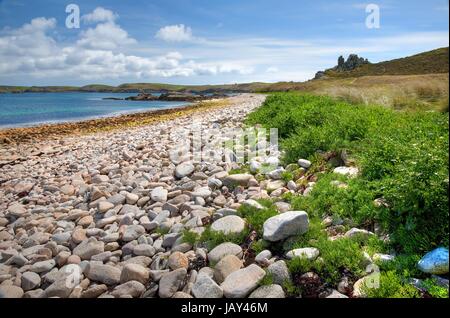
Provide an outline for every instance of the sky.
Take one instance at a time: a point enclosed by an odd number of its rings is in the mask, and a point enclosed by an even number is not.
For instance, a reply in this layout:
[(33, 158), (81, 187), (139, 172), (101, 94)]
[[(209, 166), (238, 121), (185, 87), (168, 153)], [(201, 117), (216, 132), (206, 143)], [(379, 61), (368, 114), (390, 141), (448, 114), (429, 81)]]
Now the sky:
[[(388, 0), (365, 2), (353, 0), (146, 0), (121, 1), (117, 0), (74, 0), (70, 1), (52, 0), (0, 0), (0, 85), (83, 85), (95, 83), (114, 85), (123, 83), (150, 82), (184, 84), (218, 84), (251, 82), (304, 81), (312, 78), (316, 72), (336, 65), (338, 56), (354, 53), (376, 62), (407, 56), (449, 45), (449, 0)], [(66, 9), (70, 3), (79, 8), (79, 13)], [(80, 24), (73, 23), (78, 15)]]

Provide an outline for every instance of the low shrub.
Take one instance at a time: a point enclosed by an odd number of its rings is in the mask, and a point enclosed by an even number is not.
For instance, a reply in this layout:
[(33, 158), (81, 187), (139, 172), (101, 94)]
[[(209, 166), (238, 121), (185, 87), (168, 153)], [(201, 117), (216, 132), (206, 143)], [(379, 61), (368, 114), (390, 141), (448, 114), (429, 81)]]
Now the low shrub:
[[(449, 229), (448, 225), (449, 209), (448, 204), (449, 176), (448, 172), (449, 160), (449, 114), (423, 111), (397, 111), (383, 107), (366, 105), (354, 105), (327, 97), (296, 93), (277, 93), (269, 96), (261, 107), (249, 115), (247, 122), (249, 125), (260, 124), (266, 128), (278, 128), (282, 148), (285, 152), (284, 163), (294, 163), (300, 158), (311, 159), (315, 171), (327, 172), (331, 169), (318, 153), (331, 152), (340, 153), (344, 150), (355, 160), (361, 172), (359, 177), (347, 181), (348, 189), (339, 189), (328, 184), (335, 177), (325, 172), (317, 183), (309, 197), (294, 200), (294, 205), (303, 209), (313, 215), (335, 214), (352, 218), (358, 225), (369, 225), (375, 222), (379, 223), (388, 231), (393, 246), (399, 251), (410, 253), (424, 253), (439, 245), (448, 246)], [(374, 206), (373, 199), (382, 198), (387, 202), (387, 206), (378, 208)]]
[(412, 285), (408, 282), (405, 281), (403, 277), (399, 275), (394, 271), (389, 271), (385, 272), (381, 272), (380, 275), (379, 288), (368, 288), (367, 286), (363, 286), (363, 290), (367, 297), (372, 298), (419, 298), (420, 294), (418, 290)]
[(445, 287), (438, 284), (436, 279), (432, 278), (430, 278), (423, 281), (422, 280), (421, 287), (424, 289), (434, 298), (449, 298), (449, 291), (448, 287)]
[(359, 244), (353, 240), (348, 238), (343, 238), (332, 241), (326, 238), (321, 237), (314, 242), (310, 242), (309, 247), (316, 247), (320, 252), (319, 256), (315, 261), (310, 261), (304, 258), (296, 257), (289, 261), (288, 262), (288, 267), (292, 274), (299, 274), (311, 271), (318, 273), (321, 277), (325, 281), (333, 285), (336, 285), (341, 277), (343, 272), (346, 271), (350, 272), (357, 277), (362, 276), (364, 269), (363, 267), (364, 261), (362, 250)]
[(183, 233), (182, 237), (182, 241), (189, 244), (194, 245), (200, 240), (200, 235), (192, 231), (188, 230), (184, 230)]
[(247, 229), (242, 232), (243, 233), (237, 234), (225, 234), (221, 232), (212, 231), (210, 227), (207, 227), (200, 236), (199, 241), (200, 242), (206, 245), (206, 247), (210, 250), (219, 245), (226, 242), (231, 242), (236, 244), (241, 245), (249, 234), (249, 230)]
[(259, 203), (263, 205), (265, 208), (264, 210), (260, 210), (250, 206), (246, 205), (242, 205), (238, 210), (240, 216), (246, 219), (251, 229), (256, 231), (261, 238), (263, 234), (263, 225), (265, 221), (269, 218), (278, 214), (278, 213), (272, 202), (269, 200), (259, 200)]

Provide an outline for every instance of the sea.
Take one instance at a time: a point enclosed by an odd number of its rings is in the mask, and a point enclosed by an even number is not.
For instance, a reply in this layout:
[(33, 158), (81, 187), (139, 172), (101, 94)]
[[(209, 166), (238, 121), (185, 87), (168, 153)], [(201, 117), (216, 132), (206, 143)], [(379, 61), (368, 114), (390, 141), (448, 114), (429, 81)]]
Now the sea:
[(125, 114), (143, 112), (153, 110), (168, 109), (180, 107), (190, 104), (186, 102), (153, 101), (104, 100), (104, 98), (125, 98), (137, 94), (129, 93), (99, 93), (77, 92), (61, 92), (59, 93), (18, 93), (20, 94), (8, 93), (0, 94), (0, 129), (4, 128), (25, 127), (37, 126), (42, 124), (71, 122), (106, 117), (110, 117)]

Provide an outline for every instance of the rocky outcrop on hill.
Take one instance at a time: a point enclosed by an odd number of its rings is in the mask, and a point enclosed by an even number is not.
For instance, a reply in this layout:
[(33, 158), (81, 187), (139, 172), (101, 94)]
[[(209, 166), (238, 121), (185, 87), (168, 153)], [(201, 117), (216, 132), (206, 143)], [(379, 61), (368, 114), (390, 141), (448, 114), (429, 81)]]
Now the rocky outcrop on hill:
[(367, 59), (360, 57), (356, 54), (350, 54), (347, 59), (346, 61), (343, 56), (339, 56), (338, 60), (338, 64), (334, 67), (330, 69), (323, 71), (316, 72), (315, 79), (323, 78), (326, 75), (327, 71), (343, 72), (347, 72), (355, 69), (362, 65), (371, 63)]

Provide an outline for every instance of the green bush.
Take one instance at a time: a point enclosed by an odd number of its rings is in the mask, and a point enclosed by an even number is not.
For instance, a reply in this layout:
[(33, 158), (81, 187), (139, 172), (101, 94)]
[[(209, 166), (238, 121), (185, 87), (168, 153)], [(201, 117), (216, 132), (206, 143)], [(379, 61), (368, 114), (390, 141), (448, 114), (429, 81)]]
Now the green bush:
[[(293, 198), (292, 203), (294, 210), (306, 210), (310, 215), (320, 217), (331, 214), (331, 215), (351, 218), (358, 223), (362, 224), (374, 219), (376, 216), (376, 208), (372, 201), (376, 198), (376, 192), (372, 190), (368, 187), (367, 182), (359, 178), (348, 180), (344, 177), (331, 174), (327, 174), (318, 180), (312, 191), (311, 195), (307, 196), (300, 196)], [(335, 180), (346, 181), (348, 188), (340, 188), (330, 183)]]
[(418, 261), (422, 258), (418, 255), (412, 254), (402, 254), (396, 256), (392, 261), (386, 262), (376, 262), (381, 271), (394, 271), (397, 275), (401, 276), (405, 279), (413, 278), (419, 278), (425, 275), (417, 267)]
[(316, 217), (309, 215), (309, 227), (307, 232), (301, 235), (296, 236), (289, 239), (284, 242), (283, 247), (284, 251), (288, 252), (287, 251), (298, 248), (309, 247), (320, 239), (326, 239), (327, 235), (322, 224), (320, 219)]
[[(310, 242), (307, 246), (317, 248), (320, 252), (319, 257), (313, 261), (298, 257), (294, 258), (288, 262), (288, 267), (292, 274), (301, 274), (309, 271), (313, 271), (317, 273), (327, 282), (333, 285), (336, 285), (341, 277), (343, 269), (349, 271), (353, 274), (358, 277), (362, 275), (364, 270), (363, 266), (364, 260), (362, 250), (358, 243), (351, 239), (347, 238), (343, 238), (332, 241), (324, 237), (321, 237), (314, 242)], [(297, 246), (300, 247), (307, 247), (305, 246)]]
[[(300, 158), (311, 159), (318, 172), (328, 168), (326, 163), (318, 162), (318, 151), (340, 153), (343, 149), (355, 160), (361, 171), (361, 175), (353, 180), (349, 180), (347, 190), (330, 186), (329, 181), (336, 177), (325, 174), (318, 183), (309, 197), (296, 200), (295, 205), (315, 215), (335, 214), (350, 217), (362, 225), (378, 221), (390, 233), (391, 241), (397, 250), (409, 253), (426, 252), (439, 245), (448, 246), (449, 228), (448, 185), (449, 113), (398, 111), (377, 106), (353, 105), (327, 97), (295, 93), (277, 93), (269, 96), (261, 107), (249, 115), (247, 122), (248, 125), (260, 124), (266, 128), (278, 128), (281, 146), (285, 152), (284, 163), (296, 162)], [(375, 198), (385, 198), (389, 207), (377, 208), (372, 204)]]
[(231, 242), (236, 244), (241, 245), (249, 234), (249, 230), (245, 229), (242, 233), (238, 234), (226, 234), (219, 232), (212, 231), (210, 227), (207, 227), (203, 232), (199, 238), (199, 242), (204, 243), (207, 247), (210, 250), (219, 245), (226, 242)]
[(425, 280), (421, 283), (421, 287), (425, 289), (433, 298), (449, 298), (449, 289), (445, 287), (441, 286), (437, 284), (436, 279), (430, 278)]
[(266, 274), (262, 280), (260, 281), (259, 286), (263, 286), (270, 285), (274, 284), (273, 274), (271, 273), (266, 272)]
[(293, 173), (287, 171), (283, 171), (281, 175), (281, 179), (287, 183), (292, 180), (293, 180)]
[(394, 271), (390, 271), (386, 272), (381, 272), (380, 277), (379, 288), (369, 288), (364, 285), (362, 289), (369, 298), (419, 298), (420, 296), (419, 292), (414, 286), (407, 282), (400, 276)]
[(247, 220), (248, 223), (252, 230), (254, 230), (258, 233), (259, 237), (262, 237), (263, 231), (263, 225), (265, 221), (269, 218), (278, 214), (278, 213), (272, 202), (268, 200), (258, 200), (260, 204), (266, 207), (263, 211), (247, 205), (241, 205), (238, 210), (239, 215)]
[(184, 230), (183, 233), (182, 237), (182, 241), (189, 244), (194, 245), (200, 240), (200, 235), (192, 231), (188, 230)]

